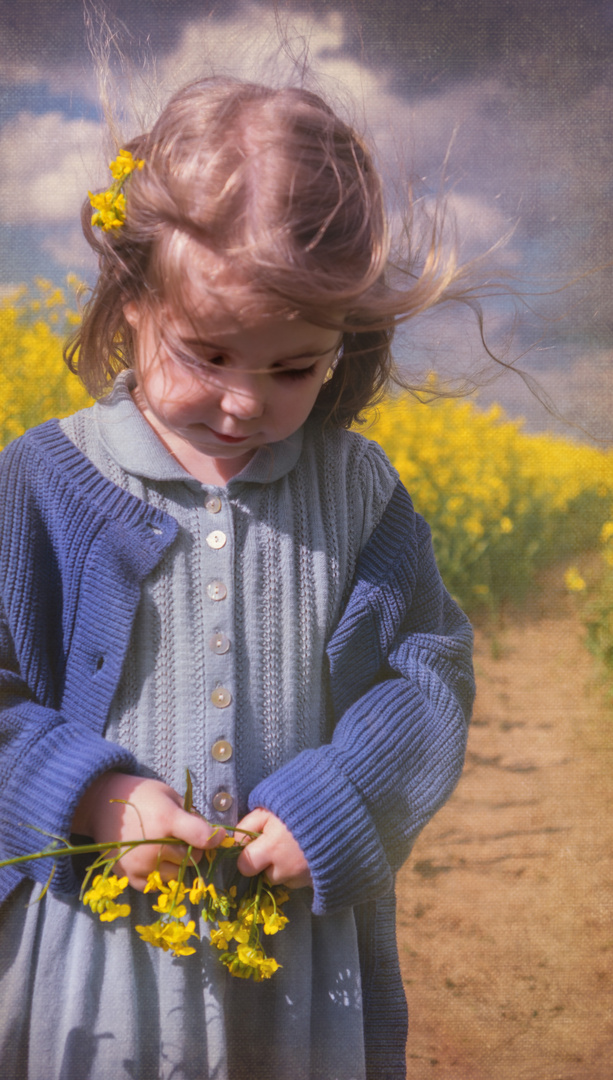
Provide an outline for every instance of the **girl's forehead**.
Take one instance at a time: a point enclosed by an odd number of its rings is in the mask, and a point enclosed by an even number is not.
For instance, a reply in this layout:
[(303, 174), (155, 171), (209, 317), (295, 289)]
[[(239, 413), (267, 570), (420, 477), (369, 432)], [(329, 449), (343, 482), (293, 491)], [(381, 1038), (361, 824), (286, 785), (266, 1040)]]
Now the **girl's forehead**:
[[(228, 332), (279, 319), (280, 313), (272, 301), (255, 288), (246, 275), (236, 265), (197, 244), (184, 253), (179, 273), (166, 290), (166, 298), (163, 304), (164, 312), (176, 322), (191, 324), (195, 328), (204, 325)], [(286, 313), (288, 320), (292, 317)]]
[(163, 318), (169, 320), (175, 330), (183, 336), (210, 339), (220, 338), (271, 327), (281, 324), (291, 332), (292, 328), (298, 328), (302, 323), (301, 319), (281, 314), (265, 304), (262, 299), (249, 294), (228, 296), (204, 291), (200, 297), (185, 293), (177, 303), (174, 299), (163, 305)]
[[(280, 298), (274, 296), (250, 277), (238, 263), (227, 256), (216, 253), (190, 238), (184, 245), (174, 269), (179, 272), (168, 275), (164, 298), (162, 302), (162, 322), (169, 319), (173, 329), (182, 336), (209, 339), (221, 338), (255, 330), (266, 332), (271, 328), (276, 328), (286, 337), (298, 336), (308, 327), (322, 331), (330, 318), (330, 313), (319, 322), (313, 322)], [(343, 318), (341, 311), (331, 314), (334, 322)]]

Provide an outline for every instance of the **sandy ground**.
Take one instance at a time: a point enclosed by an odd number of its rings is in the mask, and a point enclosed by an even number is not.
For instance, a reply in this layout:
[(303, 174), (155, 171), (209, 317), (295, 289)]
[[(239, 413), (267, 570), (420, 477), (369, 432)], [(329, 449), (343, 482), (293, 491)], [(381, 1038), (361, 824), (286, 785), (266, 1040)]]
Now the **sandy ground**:
[(607, 701), (594, 662), (582, 646), (581, 628), (570, 601), (558, 594), (546, 607), (506, 621), (494, 649), (489, 635), (478, 632), (476, 658), (478, 697), (465, 771), (454, 796), (424, 831), (399, 879), (399, 936), (401, 959), (411, 1017), (408, 1057), (408, 1080), (613, 1080), (613, 703)]

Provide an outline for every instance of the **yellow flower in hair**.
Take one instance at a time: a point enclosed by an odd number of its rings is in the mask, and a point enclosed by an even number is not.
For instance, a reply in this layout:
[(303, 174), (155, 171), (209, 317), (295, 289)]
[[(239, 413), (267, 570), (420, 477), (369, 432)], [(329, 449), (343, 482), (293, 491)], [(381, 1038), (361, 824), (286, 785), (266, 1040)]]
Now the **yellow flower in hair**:
[(143, 169), (144, 161), (140, 159), (134, 159), (130, 151), (120, 150), (116, 159), (108, 164), (114, 180), (110, 188), (103, 192), (96, 194), (88, 193), (91, 205), (96, 212), (92, 215), (91, 222), (92, 226), (99, 227), (104, 231), (118, 230), (126, 221), (126, 201), (123, 185), (133, 171)]
[(140, 159), (134, 159), (131, 151), (120, 150), (116, 159), (109, 164), (109, 168), (115, 180), (123, 180), (137, 169), (142, 169), (144, 165), (144, 161)]

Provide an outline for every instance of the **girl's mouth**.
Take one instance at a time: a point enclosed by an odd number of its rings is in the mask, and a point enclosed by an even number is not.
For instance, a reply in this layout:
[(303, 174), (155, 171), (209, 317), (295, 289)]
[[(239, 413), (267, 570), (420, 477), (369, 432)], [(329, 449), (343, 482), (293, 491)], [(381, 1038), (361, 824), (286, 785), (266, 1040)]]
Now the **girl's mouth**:
[(244, 436), (236, 437), (228, 435), (223, 434), (215, 431), (214, 434), (216, 438), (226, 443), (233, 444), (237, 444), (243, 442), (247, 440), (248, 436)]

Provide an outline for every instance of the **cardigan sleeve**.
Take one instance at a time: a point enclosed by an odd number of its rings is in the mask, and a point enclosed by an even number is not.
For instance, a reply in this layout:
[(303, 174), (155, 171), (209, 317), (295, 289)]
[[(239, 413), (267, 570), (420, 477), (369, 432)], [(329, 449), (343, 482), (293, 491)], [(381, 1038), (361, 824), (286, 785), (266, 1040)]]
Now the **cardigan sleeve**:
[[(0, 858), (5, 859), (44, 849), (51, 839), (42, 833), (69, 838), (72, 819), (81, 796), (98, 775), (110, 769), (133, 771), (136, 764), (132, 755), (120, 747), (106, 740), (85, 723), (69, 723), (61, 711), (39, 704), (19, 673), (5, 611), (0, 609), (0, 789), (2, 793), (0, 816)], [(45, 883), (54, 865), (46, 859), (0, 870), (0, 899), (4, 898), (24, 875)], [(56, 860), (53, 882), (53, 891), (74, 892), (79, 886), (70, 858)]]
[(453, 791), (462, 769), (474, 686), (471, 661), (472, 633), (469, 622), (446, 591), (435, 563), (428, 525), (413, 511), (409, 497), (399, 483), (384, 516), (362, 554), (349, 602), (329, 645), (331, 691), (337, 720), (330, 744), (304, 751), (259, 784), (250, 795), (249, 806), (264, 806), (283, 820), (302, 848), (313, 876), (313, 911), (319, 915), (381, 896), (392, 888), (395, 872), (407, 857), (418, 833)]

